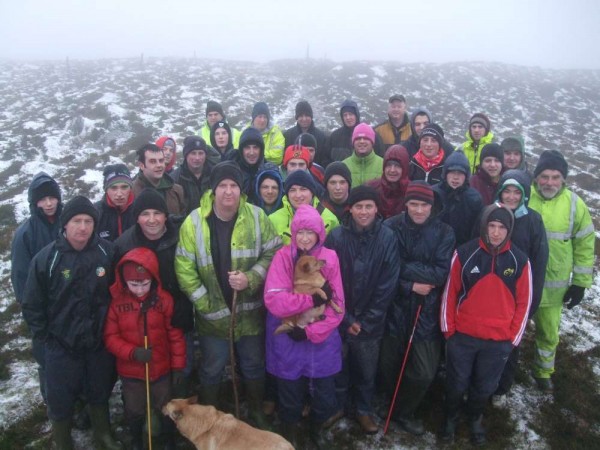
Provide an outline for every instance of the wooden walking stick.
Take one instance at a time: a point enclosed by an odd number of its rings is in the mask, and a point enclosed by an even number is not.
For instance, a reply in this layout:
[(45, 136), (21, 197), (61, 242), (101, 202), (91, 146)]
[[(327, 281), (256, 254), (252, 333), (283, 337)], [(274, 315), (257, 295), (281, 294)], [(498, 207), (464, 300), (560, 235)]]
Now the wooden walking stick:
[[(146, 396), (147, 420), (148, 444), (148, 449), (152, 450), (152, 428), (151, 421), (152, 423), (151, 412), (150, 387), (149, 366), (149, 362), (145, 362), (145, 367)], [(142, 305), (143, 320), (144, 332), (144, 347), (147, 351), (148, 347), (147, 318), (147, 309), (144, 308), (145, 305)]]
[(240, 418), (239, 403), (239, 397), (236, 379), (235, 345), (235, 334), (237, 302), (237, 297), (238, 291), (234, 289), (233, 294), (231, 310), (231, 314), (229, 334), (229, 346), (231, 369), (231, 374), (233, 389), (235, 409), (235, 417), (239, 419)]

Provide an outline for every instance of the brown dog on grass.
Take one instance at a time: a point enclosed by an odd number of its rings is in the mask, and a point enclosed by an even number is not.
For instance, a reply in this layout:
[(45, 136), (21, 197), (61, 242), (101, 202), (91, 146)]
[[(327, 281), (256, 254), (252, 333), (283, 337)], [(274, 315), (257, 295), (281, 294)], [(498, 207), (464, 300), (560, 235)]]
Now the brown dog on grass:
[(164, 406), (162, 410), (163, 414), (170, 417), (175, 423), (180, 433), (194, 444), (197, 449), (210, 450), (294, 450), (292, 445), (280, 435), (270, 432), (257, 429), (237, 419), (233, 415), (224, 413), (211, 406), (205, 406), (197, 404), (197, 397), (192, 397), (187, 399), (173, 399)]
[[(319, 260), (313, 256), (309, 255), (303, 255), (298, 260), (295, 266), (294, 273), (294, 293), (301, 293), (311, 295), (318, 294), (322, 299), (326, 300), (327, 296), (321, 288), (327, 282), (319, 270), (325, 265), (325, 260)], [(275, 330), (274, 334), (278, 334), (291, 331), (295, 327), (299, 327), (303, 328), (317, 320), (323, 320), (326, 305), (329, 305), (336, 313), (340, 314), (343, 312), (331, 298), (327, 303), (317, 307), (309, 309), (301, 313), (282, 319), (282, 324)]]

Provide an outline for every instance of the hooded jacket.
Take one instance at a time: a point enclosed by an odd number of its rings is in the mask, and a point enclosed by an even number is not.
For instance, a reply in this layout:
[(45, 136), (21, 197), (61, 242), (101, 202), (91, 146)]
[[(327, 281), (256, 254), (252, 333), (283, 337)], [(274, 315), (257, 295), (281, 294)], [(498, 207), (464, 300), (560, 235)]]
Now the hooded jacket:
[(470, 171), (473, 175), (478, 168), (480, 164), (480, 155), (481, 151), (485, 145), (493, 142), (494, 138), (494, 134), (490, 131), (484, 136), (480, 140), (477, 144), (474, 141), (470, 134), (470, 130), (467, 130), (465, 136), (467, 140), (457, 149), (460, 150), (466, 155), (469, 162), (470, 167)]
[[(345, 302), (338, 256), (336, 252), (323, 246), (326, 234), (323, 222), (317, 211), (311, 206), (301, 205), (294, 217), (291, 228), (292, 238), (290, 245), (286, 245), (277, 252), (269, 269), (265, 286), (265, 305), (267, 309), (266, 334), (266, 355), (267, 371), (274, 376), (289, 380), (295, 380), (301, 377), (317, 378), (331, 376), (341, 371), (342, 356), (340, 335), (337, 329), (344, 316)], [(298, 257), (298, 250), (296, 244), (296, 235), (301, 228), (316, 231), (319, 240), (308, 253), (326, 262), (320, 271), (331, 287), (333, 294), (332, 299), (342, 310), (341, 314), (337, 313), (329, 306), (325, 308), (325, 319), (307, 325), (305, 329), (307, 337), (304, 341), (296, 342), (286, 333), (274, 335), (274, 331), (281, 323), (281, 319), (313, 308), (312, 296), (305, 294), (294, 294), (293, 289), (294, 268)]]
[(99, 216), (96, 231), (101, 238), (114, 242), (122, 233), (135, 224), (136, 220), (133, 215), (133, 210), (132, 206), (134, 198), (133, 190), (131, 190), (125, 209), (121, 210), (115, 206), (105, 193), (102, 199), (94, 204)]
[(28, 189), (28, 197), (30, 217), (17, 228), (11, 246), (11, 280), (17, 302), (21, 304), (31, 261), (34, 256), (43, 248), (57, 238), (60, 231), (59, 218), (62, 211), (62, 202), (60, 196), (53, 223), (49, 221), (42, 208), (38, 208), (32, 193), (46, 183), (52, 184), (59, 193), (60, 191), (57, 182), (45, 172), (39, 172), (32, 180)]
[(401, 262), (398, 251), (396, 238), (392, 230), (384, 226), (381, 217), (377, 217), (371, 228), (361, 231), (357, 229), (352, 218), (348, 216), (344, 223), (332, 231), (325, 240), (325, 246), (337, 252), (340, 263), (346, 308), (345, 314), (340, 327), (340, 335), (345, 336), (349, 327), (356, 322), (360, 323), (361, 331), (356, 338), (360, 340), (378, 339), (383, 336), (387, 311), (392, 300), (397, 294), (397, 284)]
[(177, 158), (177, 146), (176, 141), (173, 137), (167, 136), (162, 136), (157, 139), (155, 144), (162, 150), (164, 146), (164, 143), (168, 140), (172, 140), (175, 144), (173, 151), (172, 157), (170, 161), (165, 168), (165, 173), (169, 174), (173, 171)]
[(531, 300), (531, 267), (526, 255), (510, 243), (510, 230), (504, 245), (492, 252), (485, 243), (486, 237), (484, 231), (487, 227), (487, 219), (491, 209), (482, 216), (482, 236), (459, 247), (454, 253), (449, 277), (442, 298), (440, 316), (441, 331), (448, 340), (456, 331), (479, 339), (501, 341), (511, 341), (514, 346), (518, 346), (526, 327)]
[(384, 174), (379, 178), (367, 182), (366, 185), (374, 188), (377, 192), (379, 196), (378, 209), (379, 213), (386, 219), (400, 213), (404, 210), (404, 197), (409, 181), (409, 159), (408, 154), (404, 148), (399, 145), (393, 145), (386, 151), (383, 162), (384, 169), (388, 161), (393, 160), (400, 162), (402, 173), (400, 180), (392, 183), (386, 179)]
[[(210, 130), (209, 135), (209, 141), (204, 141), (210, 143), (212, 147), (220, 156), (220, 161), (226, 160), (226, 156), (228, 152), (232, 150), (236, 150), (238, 148), (233, 144), (239, 145), (239, 136), (240, 134), (238, 130), (234, 130), (238, 133), (237, 140), (234, 144), (233, 136), (234, 131), (227, 122), (220, 122), (216, 122)], [(228, 133), (229, 137), (229, 141), (227, 146), (224, 151), (219, 150), (216, 142), (215, 135), (217, 129), (224, 128)], [(208, 123), (204, 125), (208, 128)], [(220, 123), (224, 125), (219, 126)], [(202, 131), (204, 134), (204, 127)]]
[(355, 151), (347, 158), (342, 161), (347, 166), (351, 173), (352, 177), (353, 186), (358, 186), (366, 183), (367, 182), (381, 177), (383, 172), (383, 158), (377, 155), (373, 149), (368, 155), (360, 157), (356, 155)]
[[(174, 370), (183, 370), (186, 365), (186, 345), (182, 330), (171, 325), (173, 310), (173, 300), (168, 292), (163, 289), (159, 274), (157, 258), (150, 249), (140, 247), (130, 251), (120, 260), (115, 270), (115, 281), (110, 288), (112, 299), (108, 313), (104, 330), (104, 340), (107, 350), (116, 356), (116, 365), (119, 376), (145, 380), (145, 364), (133, 359), (134, 349), (145, 346), (144, 337), (147, 336), (148, 346), (152, 348), (152, 359), (148, 364), (150, 381), (154, 381)], [(152, 275), (153, 286), (145, 298), (139, 298), (131, 293), (121, 275), (122, 266), (128, 262), (132, 262), (142, 266)]]
[(480, 166), (476, 173), (470, 179), (471, 187), (475, 189), (481, 196), (484, 207), (494, 202), (496, 196), (496, 192), (498, 187), (498, 182), (494, 182), (491, 178), (488, 173), (484, 171)]
[[(418, 107), (412, 111), (410, 116), (411, 136), (407, 139), (401, 142), (400, 145), (404, 146), (407, 150), (410, 158), (412, 158), (418, 151), (420, 147), (419, 142), (419, 136), (415, 129), (415, 120), (418, 115), (426, 115), (431, 124), (433, 121), (431, 113), (426, 107)], [(442, 147), (447, 158), (454, 151), (454, 147), (445, 138), (442, 144)]]
[[(267, 215), (269, 215), (280, 209), (283, 205), (282, 200), (284, 193), (284, 184), (279, 170), (271, 168), (266, 168), (257, 174), (255, 185), (255, 191), (256, 205), (263, 209)], [(267, 177), (275, 180), (279, 189), (277, 198), (275, 203), (272, 208), (267, 208), (260, 194), (260, 186), (263, 181)]]
[[(261, 133), (264, 143), (264, 160), (277, 166), (282, 163), (284, 152), (285, 139), (279, 126), (275, 124), (271, 124), (271, 117), (269, 117), (269, 122), (266, 127)], [(246, 129), (253, 128), (252, 124), (249, 124)], [(239, 150), (244, 146), (240, 143)]]

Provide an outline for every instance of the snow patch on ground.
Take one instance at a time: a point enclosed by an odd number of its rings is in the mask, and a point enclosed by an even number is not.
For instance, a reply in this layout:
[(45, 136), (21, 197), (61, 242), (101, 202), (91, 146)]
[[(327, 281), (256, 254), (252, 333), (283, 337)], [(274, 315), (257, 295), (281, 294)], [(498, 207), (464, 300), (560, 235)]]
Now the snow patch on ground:
[(0, 430), (5, 429), (27, 416), (32, 412), (34, 408), (42, 403), (42, 399), (39, 391), (37, 367), (36, 363), (25, 361), (19, 361), (9, 365), (11, 377), (6, 381), (0, 381)]

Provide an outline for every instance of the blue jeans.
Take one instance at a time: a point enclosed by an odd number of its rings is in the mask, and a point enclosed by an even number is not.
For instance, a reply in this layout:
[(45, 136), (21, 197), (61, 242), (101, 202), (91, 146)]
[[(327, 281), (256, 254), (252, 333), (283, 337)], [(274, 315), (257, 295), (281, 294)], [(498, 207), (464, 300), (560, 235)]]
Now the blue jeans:
[(375, 388), (375, 378), (377, 369), (381, 339), (358, 339), (348, 334), (343, 345), (342, 371), (336, 375), (335, 380), (337, 401), (340, 408), (350, 409), (353, 402), (358, 415), (366, 415), (372, 412), (372, 400)]
[[(229, 340), (208, 336), (199, 336), (199, 343), (201, 354), (201, 359), (198, 370), (199, 381), (201, 385), (214, 385), (220, 383), (222, 380), (225, 367), (230, 360), (229, 347)], [(235, 344), (235, 350), (241, 373), (244, 379), (249, 380), (264, 379), (265, 375), (265, 354), (264, 335), (257, 336), (242, 336)]]
[(302, 418), (302, 412), (305, 403), (307, 390), (311, 397), (311, 402), (310, 417), (312, 422), (319, 424), (324, 422), (335, 413), (337, 406), (335, 391), (335, 375), (321, 378), (310, 378), (302, 377), (296, 380), (288, 380), (277, 377), (277, 384), (279, 397), (279, 417), (283, 423), (298, 423)]

